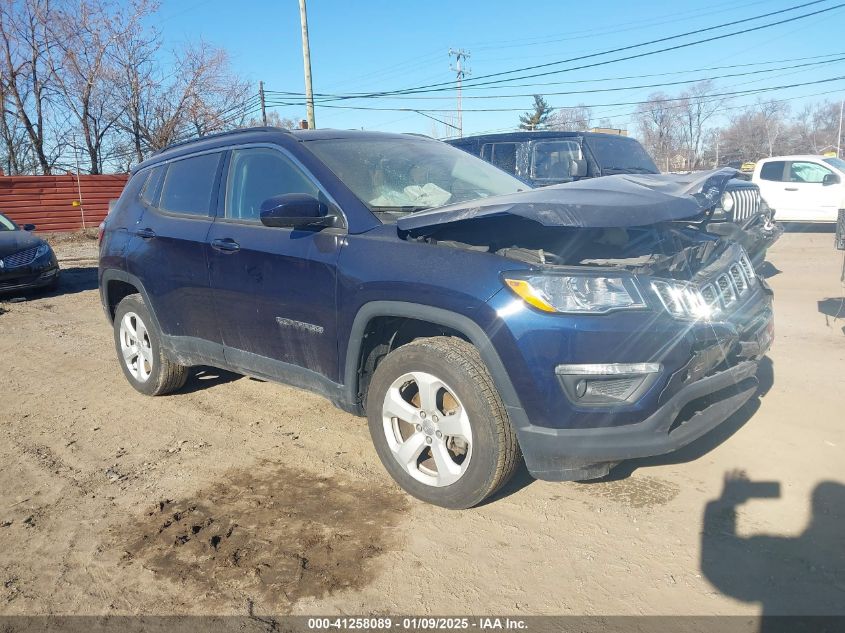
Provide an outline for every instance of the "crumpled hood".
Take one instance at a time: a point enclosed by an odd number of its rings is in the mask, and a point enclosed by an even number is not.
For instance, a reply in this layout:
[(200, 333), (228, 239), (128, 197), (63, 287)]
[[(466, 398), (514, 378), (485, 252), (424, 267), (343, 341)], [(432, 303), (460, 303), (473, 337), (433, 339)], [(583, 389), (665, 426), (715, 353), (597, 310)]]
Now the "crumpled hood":
[(438, 228), (448, 224), (501, 215), (520, 216), (551, 227), (600, 228), (638, 226), (692, 218), (717, 205), (728, 182), (739, 173), (731, 168), (680, 175), (676, 174), (616, 175), (584, 180), (444, 206), (411, 214), (397, 220), (398, 229), (416, 234), (425, 234), (427, 229)]
[(13, 231), (0, 231), (0, 258), (25, 249), (37, 246), (44, 241), (27, 231), (19, 230)]

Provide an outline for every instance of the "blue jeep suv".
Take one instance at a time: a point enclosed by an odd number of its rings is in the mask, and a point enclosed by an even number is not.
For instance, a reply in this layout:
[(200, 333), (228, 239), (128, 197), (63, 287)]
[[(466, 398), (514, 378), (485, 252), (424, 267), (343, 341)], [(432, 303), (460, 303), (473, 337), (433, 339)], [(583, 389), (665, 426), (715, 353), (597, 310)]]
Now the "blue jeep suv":
[(771, 294), (740, 246), (702, 230), (699, 220), (719, 199), (733, 172), (683, 177), (627, 175), (534, 189), (490, 164), (446, 144), (419, 136), (350, 131), (256, 128), (226, 133), (176, 145), (138, 165), (104, 225), (99, 268), (101, 300), (113, 330), (119, 364), (134, 389), (153, 396), (180, 389), (191, 366), (210, 365), (315, 391), (350, 413), (366, 415), (375, 448), (386, 469), (406, 491), (425, 501), (451, 508), (472, 507), (503, 486), (523, 458), (531, 474), (545, 480), (576, 480), (600, 477), (621, 460), (673, 451), (716, 427), (756, 393), (756, 367), (772, 338)]

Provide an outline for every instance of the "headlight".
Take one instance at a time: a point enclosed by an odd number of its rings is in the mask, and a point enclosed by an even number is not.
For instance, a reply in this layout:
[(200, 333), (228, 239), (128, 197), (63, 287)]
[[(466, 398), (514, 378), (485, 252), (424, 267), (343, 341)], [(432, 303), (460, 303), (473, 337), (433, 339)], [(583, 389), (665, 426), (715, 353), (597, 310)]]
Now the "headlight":
[(644, 308), (646, 305), (632, 278), (619, 276), (537, 274), (524, 276), (508, 275), (503, 279), (510, 290), (530, 305), (545, 312), (556, 313), (603, 313), (618, 309), (635, 308)]
[(48, 243), (44, 242), (37, 247), (35, 259), (42, 257), (49, 253), (51, 249)]
[(721, 207), (726, 213), (731, 211), (734, 206), (734, 201), (732, 197), (729, 192), (724, 192), (721, 197)]

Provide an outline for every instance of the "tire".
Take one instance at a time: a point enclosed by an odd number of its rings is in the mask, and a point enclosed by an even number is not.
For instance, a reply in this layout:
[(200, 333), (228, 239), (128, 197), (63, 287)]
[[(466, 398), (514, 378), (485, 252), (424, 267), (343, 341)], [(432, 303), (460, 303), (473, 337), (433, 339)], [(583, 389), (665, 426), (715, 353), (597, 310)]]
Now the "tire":
[(366, 406), (369, 429), (378, 455), (389, 473), (405, 491), (426, 502), (451, 509), (464, 509), (477, 505), (504, 485), (513, 475), (522, 458), (516, 436), (494, 383), (477, 350), (468, 342), (451, 336), (417, 339), (392, 351), (377, 366), (368, 389)]
[(173, 362), (167, 358), (160, 344), (161, 336), (156, 328), (150, 312), (140, 294), (132, 294), (121, 300), (116, 309), (114, 320), (114, 341), (119, 363), (128, 381), (138, 391), (147, 395), (156, 396), (171, 393), (181, 388), (187, 380), (188, 368)]

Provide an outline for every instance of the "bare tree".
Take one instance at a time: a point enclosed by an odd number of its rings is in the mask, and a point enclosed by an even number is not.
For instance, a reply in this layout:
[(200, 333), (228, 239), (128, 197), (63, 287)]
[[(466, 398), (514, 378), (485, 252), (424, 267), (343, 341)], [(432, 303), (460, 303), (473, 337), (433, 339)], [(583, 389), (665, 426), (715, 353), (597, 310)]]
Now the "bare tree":
[[(131, 143), (131, 151), (119, 153), (122, 159), (127, 154), (132, 154), (135, 162), (141, 162), (145, 156), (147, 137), (145, 131), (148, 127), (150, 110), (155, 102), (155, 95), (159, 87), (156, 56), (161, 47), (160, 33), (153, 28), (146, 28), (141, 20), (132, 20), (126, 27), (121, 38), (117, 39), (115, 57), (113, 61), (120, 79), (117, 86), (118, 93), (126, 106), (122, 119), (118, 122), (118, 126), (123, 133), (128, 135)], [(141, 0), (135, 4), (134, 14), (141, 16), (153, 13), (158, 10), (158, 4)]]
[(74, 141), (74, 151), (83, 150), (87, 155), (90, 173), (102, 173), (104, 160), (104, 148), (114, 127), (127, 108), (121, 99), (115, 99), (122, 77), (118, 67), (112, 62), (116, 55), (119, 40), (123, 39), (129, 29), (147, 15), (146, 10), (137, 11), (138, 4), (118, 5), (110, 1), (94, 0), (66, 0), (48, 26), (53, 43), (49, 57), (54, 80), (64, 107), (75, 120), (74, 128), (79, 131), (80, 138)]
[(149, 93), (151, 102), (141, 104), (140, 132), (149, 150), (158, 150), (181, 138), (192, 135), (203, 135), (243, 125), (247, 116), (252, 113), (246, 108), (250, 86), (232, 72), (226, 51), (202, 42), (185, 47), (175, 55), (171, 81), (159, 81)]
[(833, 150), (840, 145), (838, 141), (840, 104), (827, 101), (819, 103), (807, 104), (797, 116), (789, 135), (794, 152), (801, 153), (809, 151), (815, 154)]
[[(269, 111), (267, 114), (267, 126), (277, 127), (285, 129), (293, 129), (297, 128), (297, 122), (293, 119), (281, 117), (276, 111)], [(254, 127), (263, 126), (264, 122), (258, 118), (252, 117), (244, 125), (248, 127)]]
[(682, 138), (687, 157), (687, 169), (697, 169), (702, 162), (703, 140), (707, 131), (707, 124), (724, 106), (726, 100), (710, 97), (709, 93), (713, 90), (713, 81), (707, 80), (694, 85), (681, 95), (682, 99), (677, 105), (678, 116), (682, 124)]
[[(48, 128), (47, 122), (55, 94), (52, 69), (48, 59), (54, 43), (51, 39), (48, 26), (54, 18), (50, 0), (0, 0), (0, 76), (4, 78), (5, 92), (7, 101), (5, 110), (16, 118), (25, 131), (31, 151), (42, 173), (50, 174), (63, 150), (64, 139), (61, 130)], [(61, 117), (55, 117), (54, 122), (60, 121)]]
[(552, 130), (567, 131), (579, 131), (591, 128), (592, 109), (584, 104), (580, 104), (574, 107), (564, 108), (560, 108), (548, 118), (547, 128)]
[(760, 121), (765, 132), (765, 136), (768, 147), (768, 156), (772, 156), (776, 154), (775, 150), (778, 142), (787, 126), (787, 116), (789, 111), (789, 107), (787, 103), (776, 101), (758, 102), (755, 107)]
[(635, 117), (639, 130), (640, 138), (647, 149), (661, 168), (667, 171), (671, 170), (677, 152), (681, 135), (681, 121), (677, 109), (664, 93), (653, 93), (647, 102), (639, 105)]

